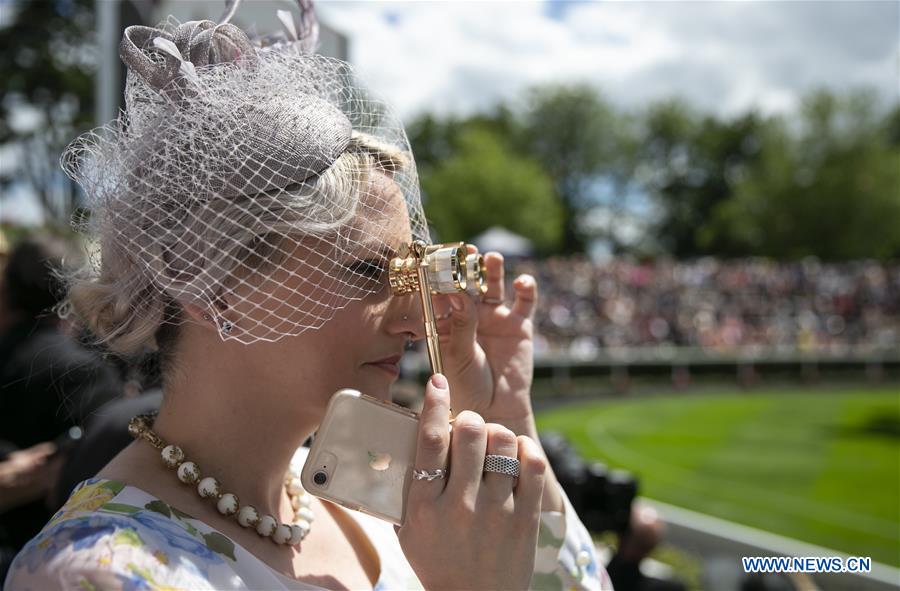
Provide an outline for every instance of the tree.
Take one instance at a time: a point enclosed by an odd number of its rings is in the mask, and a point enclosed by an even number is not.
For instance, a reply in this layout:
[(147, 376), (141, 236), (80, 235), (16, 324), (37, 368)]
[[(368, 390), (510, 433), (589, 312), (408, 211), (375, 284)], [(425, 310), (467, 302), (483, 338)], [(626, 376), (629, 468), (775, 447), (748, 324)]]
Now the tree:
[(731, 197), (735, 182), (747, 166), (758, 156), (762, 118), (753, 112), (723, 121), (711, 116), (702, 116), (680, 101), (670, 100), (652, 105), (643, 116), (642, 138), (636, 166), (642, 187), (657, 204), (659, 215), (652, 233), (663, 251), (682, 257), (710, 254), (737, 254), (726, 241), (700, 240), (699, 231), (712, 215), (717, 206)]
[(879, 115), (875, 96), (861, 91), (841, 98), (823, 91), (808, 96), (800, 112), (800, 130), (793, 133), (779, 120), (773, 120), (766, 127), (762, 137), (760, 157), (748, 169), (729, 199), (720, 203), (700, 232), (708, 244), (728, 244), (732, 251), (783, 258), (815, 255), (826, 259), (885, 258), (900, 256), (900, 150), (895, 135), (896, 109), (886, 116)]
[(420, 175), (426, 175), (443, 161), (456, 153), (457, 129), (461, 122), (452, 117), (444, 119), (439, 118), (429, 113), (425, 113), (414, 120), (405, 128)]
[(517, 113), (501, 106), (492, 113), (461, 119), (422, 118), (412, 129), (411, 137), (425, 177), (462, 153), (459, 143), (471, 130), (481, 130), (505, 145), (505, 150), (538, 165), (549, 176), (560, 199), (563, 252), (579, 251), (587, 238), (605, 238), (616, 252), (627, 252), (636, 245), (618, 243), (622, 220), (637, 218), (645, 210), (632, 206), (632, 196), (648, 197), (655, 205), (650, 221), (647, 239), (637, 245), (644, 253), (663, 252), (679, 257), (760, 255), (791, 258), (810, 254), (832, 259), (900, 256), (900, 216), (900, 104), (882, 114), (873, 95), (861, 92), (838, 96), (822, 92), (809, 96), (801, 110), (789, 118), (765, 117), (754, 111), (726, 118), (698, 113), (678, 100), (662, 101), (633, 116), (612, 108), (589, 86), (537, 88), (531, 92), (527, 108)]
[(506, 105), (501, 103), (487, 113), (477, 113), (465, 118), (450, 116), (439, 118), (429, 113), (422, 114), (408, 125), (406, 130), (414, 154), (418, 169), (427, 173), (460, 150), (459, 140), (468, 131), (474, 129), (485, 130), (504, 143), (507, 148), (514, 150), (522, 135), (521, 125), (516, 114)]
[(4, 80), (6, 96), (0, 104), (0, 145), (7, 155), (15, 154), (16, 166), (5, 163), (0, 172), (0, 187), (5, 194), (14, 182), (26, 183), (36, 196), (50, 221), (67, 222), (73, 208), (76, 194), (74, 184), (65, 177), (58, 167), (59, 153), (77, 132), (88, 127), (93, 120), (93, 75), (96, 62), (94, 0), (70, 0), (65, 2), (18, 2), (11, 8), (8, 2), (4, 10), (16, 10), (13, 22), (0, 30), (0, 77)]
[(432, 224), (442, 241), (467, 240), (493, 226), (498, 225), (530, 238), (538, 250), (551, 251), (558, 248), (561, 235), (562, 208), (555, 194), (551, 181), (537, 162), (512, 152), (496, 134), (486, 129), (474, 126), (461, 132), (455, 141), (456, 147), (454, 154), (422, 172), (421, 182), (425, 198), (424, 205)]
[[(583, 252), (586, 237), (579, 223), (579, 216), (594, 207), (622, 208), (633, 173), (632, 145), (628, 118), (623, 117), (591, 86), (582, 84), (573, 86), (546, 86), (532, 89), (524, 116), (523, 146), (526, 153), (538, 161), (553, 181), (563, 205), (563, 234), (562, 251), (567, 252)], [(596, 188), (599, 181), (605, 181), (613, 187), (611, 198), (598, 202)]]

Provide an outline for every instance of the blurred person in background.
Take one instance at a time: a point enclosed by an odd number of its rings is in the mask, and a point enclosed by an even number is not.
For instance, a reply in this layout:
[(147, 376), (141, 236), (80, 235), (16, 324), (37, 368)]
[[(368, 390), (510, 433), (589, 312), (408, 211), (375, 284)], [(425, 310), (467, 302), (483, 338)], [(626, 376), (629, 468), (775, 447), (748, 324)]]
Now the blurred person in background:
[(28, 238), (17, 244), (10, 254), (0, 283), (0, 463), (0, 579), (4, 576), (14, 553), (41, 528), (56, 507), (48, 507), (47, 498), (57, 478), (69, 429), (79, 424), (94, 409), (121, 394), (121, 383), (115, 371), (95, 355), (82, 348), (60, 329), (60, 320), (53, 310), (61, 295), (61, 286), (55, 275), (69, 251), (62, 241), (49, 238)]
[(640, 568), (641, 562), (650, 555), (653, 550), (658, 547), (664, 535), (666, 524), (656, 510), (651, 507), (634, 504), (631, 508), (629, 524), (627, 529), (619, 534), (618, 545), (615, 553), (607, 564), (607, 570), (617, 591), (683, 591), (686, 587), (681, 581), (662, 579), (645, 575)]

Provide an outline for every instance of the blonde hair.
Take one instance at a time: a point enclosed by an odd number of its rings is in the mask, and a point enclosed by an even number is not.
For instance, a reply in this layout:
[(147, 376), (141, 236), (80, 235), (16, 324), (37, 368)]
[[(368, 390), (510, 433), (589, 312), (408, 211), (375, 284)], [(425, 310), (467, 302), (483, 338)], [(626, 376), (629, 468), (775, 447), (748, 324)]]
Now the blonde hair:
[[(345, 223), (357, 213), (361, 192), (372, 172), (379, 171), (391, 176), (408, 168), (411, 161), (407, 153), (370, 135), (354, 132), (346, 151), (327, 169), (315, 178), (273, 193), (218, 200), (207, 205), (195, 240), (177, 252), (167, 250), (179, 246), (159, 244), (158, 236), (141, 236), (141, 247), (158, 254), (157, 260), (174, 257), (179, 261), (186, 261), (185, 277), (204, 275), (202, 284), (226, 288), (243, 278), (234, 274), (238, 267), (262, 271), (282, 264), (285, 254), (278, 246), (287, 234), (322, 236)], [(180, 303), (156, 283), (139, 254), (121, 248), (115, 239), (115, 229), (100, 225), (107, 232), (98, 236), (100, 255), (99, 269), (87, 266), (68, 278), (68, 307), (91, 333), (96, 343), (121, 356), (132, 356), (146, 350), (166, 349), (177, 339), (177, 327), (182, 320)], [(156, 206), (136, 200), (118, 205), (124, 212), (133, 209), (136, 215), (144, 215)], [(333, 203), (327, 219), (310, 219), (310, 211), (316, 202)], [(184, 251), (193, 255), (192, 261), (183, 256)]]

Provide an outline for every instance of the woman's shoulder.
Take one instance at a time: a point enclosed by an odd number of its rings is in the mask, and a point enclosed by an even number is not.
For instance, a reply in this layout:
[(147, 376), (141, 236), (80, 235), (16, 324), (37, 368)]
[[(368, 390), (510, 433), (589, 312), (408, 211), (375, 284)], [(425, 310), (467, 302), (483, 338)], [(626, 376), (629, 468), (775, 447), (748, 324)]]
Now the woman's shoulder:
[(213, 575), (222, 569), (230, 571), (235, 559), (235, 545), (221, 533), (201, 530), (193, 518), (142, 491), (113, 480), (94, 478), (81, 483), (41, 532), (24, 547), (11, 566), (5, 589), (74, 588), (127, 588), (133, 587), (212, 588)]

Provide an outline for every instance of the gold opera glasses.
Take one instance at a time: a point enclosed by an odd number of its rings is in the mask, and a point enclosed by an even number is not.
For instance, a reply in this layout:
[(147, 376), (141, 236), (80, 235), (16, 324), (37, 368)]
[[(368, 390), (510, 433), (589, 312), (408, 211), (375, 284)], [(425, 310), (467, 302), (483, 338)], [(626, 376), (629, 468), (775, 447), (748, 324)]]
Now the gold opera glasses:
[(392, 259), (389, 266), (389, 280), (392, 294), (398, 296), (419, 293), (423, 309), (427, 347), (432, 373), (443, 373), (443, 369), (436, 323), (431, 295), (463, 292), (480, 297), (487, 291), (483, 255), (475, 253), (469, 254), (466, 243), (460, 242), (428, 245), (421, 241), (415, 241), (401, 246), (397, 257)]

